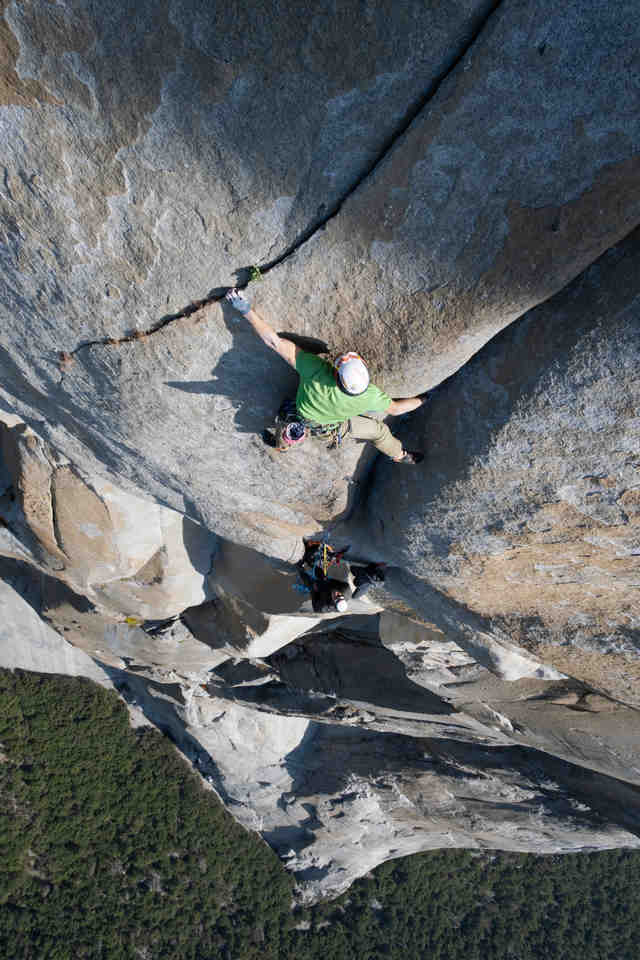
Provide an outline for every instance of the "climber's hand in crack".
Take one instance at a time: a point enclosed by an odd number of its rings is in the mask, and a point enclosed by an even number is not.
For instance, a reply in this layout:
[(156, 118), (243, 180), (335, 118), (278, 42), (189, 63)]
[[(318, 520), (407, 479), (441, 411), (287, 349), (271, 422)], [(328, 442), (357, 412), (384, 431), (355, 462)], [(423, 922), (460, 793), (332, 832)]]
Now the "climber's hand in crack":
[(261, 317), (253, 309), (249, 301), (239, 293), (237, 289), (233, 288), (226, 293), (225, 298), (233, 307), (247, 319), (261, 340), (278, 354), (295, 369), (296, 365), (296, 358), (299, 348), (293, 343), (279, 336), (275, 330)]
[(247, 299), (243, 298), (239, 291), (235, 288), (231, 288), (225, 295), (225, 298), (240, 314), (245, 315), (251, 310), (251, 304)]

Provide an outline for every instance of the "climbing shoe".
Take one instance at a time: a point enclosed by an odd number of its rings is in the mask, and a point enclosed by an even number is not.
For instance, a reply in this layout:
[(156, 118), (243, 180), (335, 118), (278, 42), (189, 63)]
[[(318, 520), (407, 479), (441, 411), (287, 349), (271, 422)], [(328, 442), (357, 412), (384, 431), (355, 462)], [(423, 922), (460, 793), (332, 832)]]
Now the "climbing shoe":
[(354, 570), (352, 569), (354, 585), (354, 591), (352, 595), (352, 599), (360, 599), (366, 594), (375, 583), (383, 583), (385, 580), (384, 563), (371, 563), (366, 567), (359, 567)]
[(392, 460), (392, 462), (397, 464), (414, 465), (418, 464), (424, 460), (424, 454), (418, 451), (405, 451), (402, 457), (397, 460)]

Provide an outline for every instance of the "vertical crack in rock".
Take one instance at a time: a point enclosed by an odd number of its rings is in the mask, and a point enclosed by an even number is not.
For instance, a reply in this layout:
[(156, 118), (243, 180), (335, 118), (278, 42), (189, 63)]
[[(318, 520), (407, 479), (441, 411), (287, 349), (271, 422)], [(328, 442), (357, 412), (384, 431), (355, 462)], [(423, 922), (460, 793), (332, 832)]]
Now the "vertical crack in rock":
[(475, 23), (471, 27), (471, 34), (453, 55), (448, 64), (434, 80), (420, 98), (410, 106), (395, 129), (388, 137), (373, 161), (322, 217), (317, 219), (305, 230), (277, 257), (259, 266), (261, 273), (265, 274), (285, 261), (339, 213), (345, 203), (375, 171), (393, 150), (409, 129), (415, 120), (435, 96), (443, 83), (457, 68), (477, 41), (490, 19), (502, 4), (503, 0), (492, 0), (483, 12), (479, 13)]
[(56, 504), (55, 481), (56, 473), (55, 468), (52, 472), (50, 480), (50, 507), (51, 511), (52, 527), (56, 543), (63, 556), (67, 556), (64, 546), (63, 538), (61, 532), (57, 513)]
[[(477, 41), (490, 19), (502, 4), (503, 0), (490, 0), (471, 25), (470, 34), (454, 54), (447, 65), (417, 101), (410, 105), (395, 129), (387, 138), (375, 158), (322, 217), (314, 220), (281, 254), (258, 267), (261, 274), (267, 273), (288, 259), (330, 221), (338, 215), (344, 204), (374, 172), (400, 141), (416, 119), (438, 92), (442, 84), (457, 68)], [(226, 288), (216, 288), (203, 298), (193, 301), (179, 311), (161, 318), (144, 331), (136, 331), (118, 338), (102, 338), (84, 342), (70, 352), (61, 351), (58, 358), (61, 374), (58, 386), (63, 383), (66, 368), (71, 364), (78, 353), (93, 346), (115, 346), (136, 341), (141, 341), (176, 322), (187, 318), (205, 306), (223, 300)], [(244, 290), (250, 282), (248, 278), (237, 286)]]

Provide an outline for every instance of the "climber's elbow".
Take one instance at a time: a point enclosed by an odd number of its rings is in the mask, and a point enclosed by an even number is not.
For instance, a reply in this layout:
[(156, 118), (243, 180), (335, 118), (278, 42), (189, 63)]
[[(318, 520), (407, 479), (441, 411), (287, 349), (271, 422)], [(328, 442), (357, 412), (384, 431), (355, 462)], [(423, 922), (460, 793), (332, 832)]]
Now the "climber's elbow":
[(277, 347), (274, 347), (283, 359), (295, 369), (296, 369), (296, 356), (299, 348), (291, 341), (279, 336), (276, 334), (276, 339), (278, 343)]
[(261, 337), (266, 346), (273, 350), (277, 353), (281, 353), (280, 344), (281, 343), (280, 338), (276, 332), (271, 329), (264, 331)]

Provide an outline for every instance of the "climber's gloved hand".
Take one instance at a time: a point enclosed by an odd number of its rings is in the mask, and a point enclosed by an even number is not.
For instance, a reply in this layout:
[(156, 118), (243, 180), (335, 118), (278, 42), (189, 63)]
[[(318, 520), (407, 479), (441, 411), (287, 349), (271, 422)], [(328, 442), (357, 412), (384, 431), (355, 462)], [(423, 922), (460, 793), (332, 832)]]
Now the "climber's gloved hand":
[(233, 308), (243, 315), (245, 315), (251, 310), (251, 305), (249, 301), (243, 298), (236, 288), (231, 288), (225, 295), (225, 299), (230, 303)]

